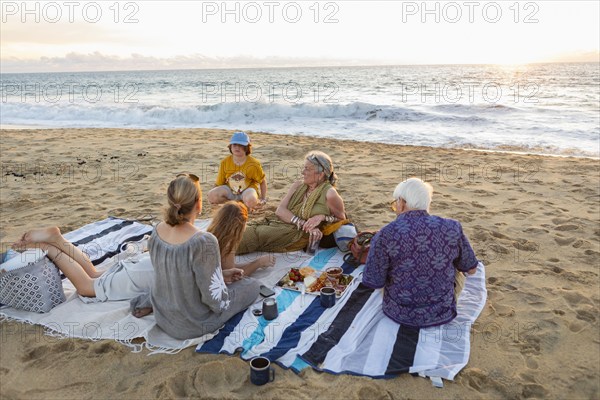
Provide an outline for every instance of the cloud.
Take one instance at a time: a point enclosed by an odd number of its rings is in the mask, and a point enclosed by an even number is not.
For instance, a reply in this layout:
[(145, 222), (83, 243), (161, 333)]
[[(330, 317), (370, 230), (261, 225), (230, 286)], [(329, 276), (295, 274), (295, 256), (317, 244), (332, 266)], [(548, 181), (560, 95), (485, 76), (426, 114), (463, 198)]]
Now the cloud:
[(242, 68), (295, 67), (327, 66), (374, 65), (385, 63), (381, 60), (372, 60), (368, 62), (358, 59), (343, 59), (279, 57), (256, 57), (248, 55), (241, 55), (230, 57), (211, 57), (200, 54), (184, 55), (162, 58), (134, 53), (127, 57), (122, 57), (95, 52), (86, 54), (72, 52), (60, 57), (41, 57), (37, 59), (25, 59), (14, 57), (1, 60), (0, 65), (3, 73), (28, 72), (61, 72), (96, 71), (154, 70)]
[[(108, 55), (97, 51), (90, 53), (82, 53), (72, 52), (60, 57), (51, 57), (43, 56), (36, 59), (13, 57), (4, 58), (0, 60), (1, 73), (63, 72), (96, 71), (162, 70), (189, 69), (255, 68), (288, 67), (350, 66), (418, 64), (413, 59), (382, 59), (315, 57), (289, 57), (281, 56), (257, 57), (250, 55), (240, 55), (228, 57), (220, 56), (208, 56), (200, 54), (184, 55), (169, 57), (156, 57), (133, 53), (127, 56)], [(580, 51), (557, 54), (539, 61), (548, 62), (600, 62), (600, 51)]]

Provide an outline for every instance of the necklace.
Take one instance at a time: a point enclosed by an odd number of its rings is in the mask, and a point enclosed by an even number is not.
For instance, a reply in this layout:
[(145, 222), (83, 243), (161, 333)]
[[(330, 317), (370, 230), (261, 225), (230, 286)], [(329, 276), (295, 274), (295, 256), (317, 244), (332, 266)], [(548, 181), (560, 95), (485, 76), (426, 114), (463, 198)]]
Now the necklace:
[(312, 194), (316, 188), (316, 187), (311, 189), (309, 188), (307, 188), (306, 193), (305, 191), (303, 202), (300, 211), (300, 216), (305, 219), (308, 217), (305, 214), (305, 208), (307, 204), (307, 202), (310, 196), (310, 194)]

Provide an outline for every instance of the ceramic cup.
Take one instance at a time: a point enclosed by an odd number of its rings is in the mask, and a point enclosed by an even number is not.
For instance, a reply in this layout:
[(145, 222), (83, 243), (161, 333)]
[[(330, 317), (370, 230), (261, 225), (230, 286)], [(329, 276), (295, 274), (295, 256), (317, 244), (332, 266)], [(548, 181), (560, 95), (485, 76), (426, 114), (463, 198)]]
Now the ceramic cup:
[(342, 275), (343, 271), (342, 268), (338, 267), (331, 267), (326, 269), (327, 279), (331, 282), (333, 286), (339, 284), (339, 280)]
[(278, 313), (277, 304), (276, 300), (273, 298), (267, 298), (263, 300), (262, 313), (263, 317), (267, 320), (272, 320), (278, 317)]
[(326, 308), (329, 308), (334, 306), (336, 302), (336, 293), (334, 288), (330, 287), (323, 287), (320, 291), (320, 301), (322, 306)]
[(274, 380), (275, 375), (275, 371), (270, 365), (270, 360), (264, 357), (256, 357), (250, 360), (250, 379), (253, 384), (258, 385), (263, 385)]

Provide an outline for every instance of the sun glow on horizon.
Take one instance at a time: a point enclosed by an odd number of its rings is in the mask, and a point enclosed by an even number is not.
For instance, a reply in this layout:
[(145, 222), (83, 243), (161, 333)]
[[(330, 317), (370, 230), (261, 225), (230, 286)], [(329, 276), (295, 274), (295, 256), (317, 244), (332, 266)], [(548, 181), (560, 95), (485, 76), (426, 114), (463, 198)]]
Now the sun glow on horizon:
[(425, 2), (345, 1), (321, 3), (274, 2), (279, 6), (269, 9), (261, 2), (229, 2), (223, 10), (219, 2), (140, 2), (101, 3), (98, 10), (89, 7), (84, 15), (85, 2), (72, 12), (73, 23), (68, 21), (66, 10), (62, 10), (61, 19), (53, 7), (60, 2), (38, 2), (39, 22), (30, 14), (23, 15), (18, 2), (2, 2), (1, 48), (2, 72), (25, 72), (46, 67), (52, 70), (101, 68), (113, 65), (118, 69), (146, 69), (154, 64), (157, 68), (176, 67), (238, 67), (257, 65), (272, 66), (308, 65), (333, 63), (352, 65), (369, 64), (489, 64), (506, 65), (558, 61), (599, 61), (599, 2), (574, 1), (504, 2), (477, 2), (477, 7), (468, 10), (461, 2)]

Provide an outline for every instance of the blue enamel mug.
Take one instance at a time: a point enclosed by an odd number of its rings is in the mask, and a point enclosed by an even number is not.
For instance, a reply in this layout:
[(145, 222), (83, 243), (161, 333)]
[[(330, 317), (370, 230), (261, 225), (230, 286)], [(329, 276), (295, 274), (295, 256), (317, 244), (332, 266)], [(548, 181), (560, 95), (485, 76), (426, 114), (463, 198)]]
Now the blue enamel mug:
[(264, 357), (254, 357), (250, 362), (251, 371), (250, 375), (250, 379), (253, 384), (258, 385), (263, 385), (274, 380), (275, 375), (275, 371), (270, 365), (270, 360)]
[(336, 302), (336, 292), (334, 288), (330, 287), (323, 287), (320, 291), (320, 301), (322, 306), (326, 308), (329, 308), (334, 306)]

